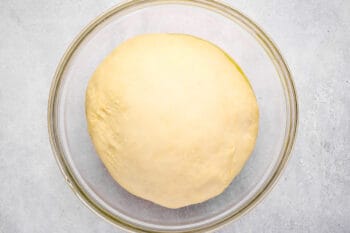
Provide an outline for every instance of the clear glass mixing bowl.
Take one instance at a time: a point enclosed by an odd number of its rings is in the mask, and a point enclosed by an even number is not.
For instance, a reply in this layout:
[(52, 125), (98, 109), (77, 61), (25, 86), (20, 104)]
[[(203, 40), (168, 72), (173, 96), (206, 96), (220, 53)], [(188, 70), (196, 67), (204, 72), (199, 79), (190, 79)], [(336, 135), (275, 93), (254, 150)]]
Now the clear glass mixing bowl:
[[(126, 230), (141, 232), (189, 232), (211, 230), (235, 219), (245, 213), (264, 197), (276, 181), (288, 159), (295, 136), (297, 123), (297, 101), (292, 78), (284, 60), (275, 46), (262, 30), (248, 18), (236, 10), (222, 3), (206, 0), (144, 0), (140, 1), (130, 1), (115, 7), (96, 19), (84, 29), (67, 50), (56, 72), (50, 93), (48, 109), (48, 120), (49, 134), (54, 154), (65, 178), (77, 196), (94, 212), (108, 221)], [(193, 35), (209, 41), (219, 46), (235, 59), (249, 79), (257, 98), (260, 111), (260, 122), (259, 133), (255, 150), (243, 170), (234, 180), (224, 193), (203, 203), (174, 210), (161, 207), (152, 203), (133, 196), (122, 188), (112, 179), (96, 154), (88, 133), (85, 115), (85, 92), (88, 81), (97, 66), (110, 51), (128, 38), (144, 33), (181, 33)]]

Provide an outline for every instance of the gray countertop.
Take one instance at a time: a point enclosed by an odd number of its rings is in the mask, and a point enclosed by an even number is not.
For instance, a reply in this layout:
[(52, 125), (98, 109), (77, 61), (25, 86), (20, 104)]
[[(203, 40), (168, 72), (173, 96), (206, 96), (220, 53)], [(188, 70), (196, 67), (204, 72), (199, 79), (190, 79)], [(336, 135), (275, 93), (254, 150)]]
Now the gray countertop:
[[(299, 132), (292, 156), (281, 178), (270, 194), (253, 210), (237, 221), (222, 228), (218, 232), (350, 232), (350, 77), (349, 73), (350, 51), (350, 0), (314, 0), (302, 1), (264, 0), (254, 1), (236, 0), (228, 2), (258, 23), (277, 44), (289, 65), (293, 74), (299, 98), (300, 116)], [(29, 232), (37, 233), (56, 232), (72, 232), (76, 233), (103, 232), (122, 232), (98, 217), (82, 204), (66, 184), (59, 170), (51, 151), (47, 130), (47, 102), (52, 76), (60, 59), (68, 45), (79, 31), (95, 17), (120, 1), (100, 0), (69, 1), (65, 0), (43, 1), (22, 1), (0, 0), (0, 171), (0, 233)]]

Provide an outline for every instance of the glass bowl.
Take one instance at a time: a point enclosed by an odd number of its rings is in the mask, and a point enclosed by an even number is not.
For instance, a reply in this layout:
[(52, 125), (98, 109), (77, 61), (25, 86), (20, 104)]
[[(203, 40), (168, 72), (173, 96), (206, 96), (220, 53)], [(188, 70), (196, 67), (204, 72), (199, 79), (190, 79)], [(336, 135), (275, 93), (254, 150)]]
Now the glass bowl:
[[(126, 2), (111, 9), (96, 19), (82, 31), (67, 50), (58, 67), (51, 88), (48, 106), (48, 125), (50, 139), (55, 157), (66, 180), (76, 195), (94, 212), (108, 221), (126, 230), (137, 232), (190, 232), (212, 230), (239, 217), (253, 207), (262, 199), (275, 183), (287, 161), (295, 138), (297, 123), (297, 99), (291, 75), (278, 49), (260, 28), (248, 18), (233, 8), (217, 1), (201, 0), (145, 0)], [(136, 197), (124, 190), (112, 179), (96, 154), (88, 133), (85, 115), (85, 93), (88, 81), (97, 66), (110, 51), (128, 38), (145, 33), (183, 33), (199, 37), (216, 44), (234, 58), (248, 77), (256, 95), (260, 111), (260, 126), (255, 150), (242, 171), (222, 194), (206, 202), (178, 209), (168, 209)]]

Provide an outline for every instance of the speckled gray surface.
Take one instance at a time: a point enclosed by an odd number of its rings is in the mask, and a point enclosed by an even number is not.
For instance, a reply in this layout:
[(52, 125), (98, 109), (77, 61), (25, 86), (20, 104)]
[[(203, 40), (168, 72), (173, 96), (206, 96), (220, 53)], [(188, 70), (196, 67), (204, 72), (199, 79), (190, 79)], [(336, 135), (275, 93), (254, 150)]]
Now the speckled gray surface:
[[(286, 59), (293, 73), (298, 94), (300, 107), (300, 121), (298, 137), (289, 163), (277, 185), (264, 201), (242, 218), (218, 231), (223, 233), (236, 232), (350, 232), (350, 94), (350, 76), (348, 71), (350, 58), (350, 1), (346, 0), (327, 1), (323, 0), (296, 1), (268, 0), (253, 1), (237, 0), (228, 2), (256, 21), (275, 41)], [(63, 53), (76, 34), (95, 17), (118, 2), (105, 0), (65, 1), (60, 0), (50, 1), (20, 1), (0, 0), (0, 169), (0, 233), (29, 232), (76, 232), (122, 232), (96, 216), (81, 203), (65, 183), (53, 157), (49, 144), (46, 119), (47, 101), (51, 79), (58, 63)]]

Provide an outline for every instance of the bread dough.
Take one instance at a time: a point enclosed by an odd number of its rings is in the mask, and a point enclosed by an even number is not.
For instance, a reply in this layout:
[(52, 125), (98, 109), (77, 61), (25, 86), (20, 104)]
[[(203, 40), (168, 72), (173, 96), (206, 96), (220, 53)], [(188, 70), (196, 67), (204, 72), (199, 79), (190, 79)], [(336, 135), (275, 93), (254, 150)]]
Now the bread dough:
[(111, 175), (118, 183), (132, 194), (169, 208), (177, 208), (205, 201), (222, 193), (242, 168), (252, 151), (255, 143), (258, 129), (258, 106), (250, 84), (234, 61), (218, 47), (204, 40), (192, 36), (180, 34), (148, 34), (138, 36), (124, 42), (105, 58), (93, 75), (89, 82), (86, 95), (86, 112), (89, 132), (97, 152)]

